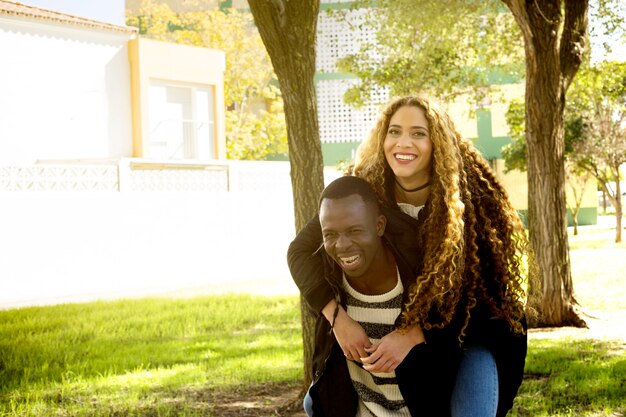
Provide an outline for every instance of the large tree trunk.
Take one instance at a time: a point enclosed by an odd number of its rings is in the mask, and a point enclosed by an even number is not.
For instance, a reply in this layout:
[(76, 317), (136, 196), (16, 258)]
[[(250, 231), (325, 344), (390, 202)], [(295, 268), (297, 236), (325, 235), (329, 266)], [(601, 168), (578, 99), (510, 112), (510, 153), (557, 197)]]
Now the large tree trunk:
[[(318, 123), (314, 80), (316, 53), (315, 49), (317, 22), (320, 0), (248, 0), (249, 5), (260, 34), (271, 60), (280, 85), (285, 110), (296, 228), (297, 232), (316, 214), (319, 196), (323, 188), (323, 164)], [(311, 365), (314, 339), (314, 320), (301, 299), (301, 308), (304, 360), (304, 388), (308, 387), (312, 379)]]
[(567, 230), (564, 158), (564, 119), (565, 93), (580, 64), (585, 44), (588, 5), (586, 0), (561, 1), (557, 0), (532, 1), (518, 0), (503, 0), (511, 10), (524, 36), (526, 60), (526, 130), (528, 170), (528, 199), (530, 240), (541, 273), (542, 297), (538, 305), (534, 306), (540, 314), (537, 326), (586, 325), (573, 309), (576, 304), (571, 274)]

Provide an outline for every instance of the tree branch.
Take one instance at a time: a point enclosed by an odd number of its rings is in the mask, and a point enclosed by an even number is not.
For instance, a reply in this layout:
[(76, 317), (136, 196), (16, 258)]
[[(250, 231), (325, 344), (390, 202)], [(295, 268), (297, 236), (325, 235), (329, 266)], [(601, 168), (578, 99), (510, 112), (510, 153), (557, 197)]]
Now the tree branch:
[(560, 60), (561, 72), (563, 75), (563, 87), (566, 92), (573, 79), (582, 61), (588, 45), (588, 0), (565, 0), (564, 8), (565, 12), (564, 24), (560, 48)]

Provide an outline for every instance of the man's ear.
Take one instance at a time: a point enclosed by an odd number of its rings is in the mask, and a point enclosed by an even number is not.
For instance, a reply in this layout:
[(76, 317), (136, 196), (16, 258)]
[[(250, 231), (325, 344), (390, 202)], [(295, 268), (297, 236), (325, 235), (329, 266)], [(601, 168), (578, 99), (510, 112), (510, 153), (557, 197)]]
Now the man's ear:
[(382, 237), (385, 231), (387, 221), (386, 217), (382, 214), (379, 214), (379, 215), (377, 219), (377, 236)]

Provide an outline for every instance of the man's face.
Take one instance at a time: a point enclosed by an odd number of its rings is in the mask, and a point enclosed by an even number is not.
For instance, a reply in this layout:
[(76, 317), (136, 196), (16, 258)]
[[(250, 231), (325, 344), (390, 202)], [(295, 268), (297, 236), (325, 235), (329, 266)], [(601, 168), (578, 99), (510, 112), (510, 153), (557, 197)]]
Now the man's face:
[(325, 250), (349, 277), (359, 277), (366, 273), (377, 256), (382, 254), (382, 244), (381, 237), (384, 232), (386, 220), (383, 215), (378, 214), (376, 206), (371, 203), (366, 205), (361, 196), (355, 194), (344, 198), (336, 199), (323, 199), (320, 208), (319, 216), (322, 229)]

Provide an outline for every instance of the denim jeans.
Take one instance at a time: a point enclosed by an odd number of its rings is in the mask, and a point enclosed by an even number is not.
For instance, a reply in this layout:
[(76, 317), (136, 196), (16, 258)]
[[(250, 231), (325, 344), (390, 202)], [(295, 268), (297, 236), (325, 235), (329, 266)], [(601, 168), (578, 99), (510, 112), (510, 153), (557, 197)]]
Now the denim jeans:
[(310, 395), (310, 386), (303, 401), (303, 407), (308, 417), (313, 417), (313, 403), (312, 398)]
[(451, 400), (451, 411), (452, 417), (496, 417), (498, 402), (498, 377), (496, 364), (492, 354), (486, 349), (480, 346), (468, 346), (463, 352)]

